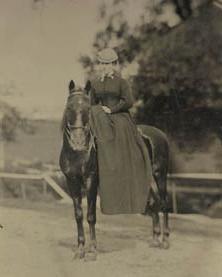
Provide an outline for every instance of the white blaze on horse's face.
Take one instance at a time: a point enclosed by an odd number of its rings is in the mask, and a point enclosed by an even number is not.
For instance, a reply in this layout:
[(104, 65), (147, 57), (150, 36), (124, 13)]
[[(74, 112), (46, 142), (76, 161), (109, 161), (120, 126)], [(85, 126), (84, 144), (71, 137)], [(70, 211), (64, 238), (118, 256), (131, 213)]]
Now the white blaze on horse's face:
[(75, 151), (86, 151), (87, 147), (88, 147), (89, 137), (89, 111), (90, 105), (88, 96), (81, 92), (75, 92), (75, 93), (70, 96), (69, 95), (66, 111), (66, 132), (67, 138), (69, 142), (70, 147)]
[(83, 104), (83, 100), (81, 99), (79, 99), (78, 102), (79, 105), (82, 105)]
[(85, 127), (83, 123), (82, 117), (82, 113), (81, 112), (77, 112), (76, 115), (75, 123), (70, 128), (70, 139), (72, 144), (73, 150), (82, 151), (86, 149), (86, 140)]

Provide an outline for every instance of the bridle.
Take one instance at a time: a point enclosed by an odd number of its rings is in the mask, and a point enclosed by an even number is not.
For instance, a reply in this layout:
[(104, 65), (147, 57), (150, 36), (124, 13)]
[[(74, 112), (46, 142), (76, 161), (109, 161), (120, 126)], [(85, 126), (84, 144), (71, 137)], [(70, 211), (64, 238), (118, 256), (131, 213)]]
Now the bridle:
[[(89, 142), (89, 146), (87, 151), (89, 156), (90, 153), (92, 148), (96, 149), (94, 139), (94, 135), (93, 137), (92, 131), (90, 127), (90, 124), (88, 123), (85, 125), (80, 125), (70, 124), (69, 120), (68, 122), (67, 120), (66, 125), (65, 132), (68, 137), (68, 140), (70, 140), (71, 131), (79, 129), (84, 131), (87, 135)], [(84, 95), (83, 91), (74, 91), (70, 93), (68, 98), (76, 96), (80, 96)]]
[[(68, 122), (67, 123), (67, 127), (69, 128), (69, 132), (72, 128), (73, 130), (75, 129), (79, 129), (88, 130), (89, 128), (89, 124), (85, 125), (86, 126), (82, 125), (78, 126), (79, 125), (73, 125)], [(70, 93), (68, 98), (76, 96), (81, 96), (83, 95), (83, 91), (79, 90), (81, 91), (74, 91)]]
[(73, 129), (79, 129), (88, 130), (89, 128), (89, 124), (84, 125), (86, 126), (82, 125), (78, 125), (80, 126), (69, 124), (71, 123), (67, 122), (67, 126), (70, 132), (71, 129), (75, 130)]

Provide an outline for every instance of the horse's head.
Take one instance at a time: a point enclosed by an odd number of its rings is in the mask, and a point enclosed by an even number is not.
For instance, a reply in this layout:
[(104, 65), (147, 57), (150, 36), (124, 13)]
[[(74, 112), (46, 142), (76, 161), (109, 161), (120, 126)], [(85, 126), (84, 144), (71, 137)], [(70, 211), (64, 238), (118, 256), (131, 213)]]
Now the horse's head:
[(89, 126), (89, 115), (90, 103), (88, 95), (88, 91), (90, 90), (90, 83), (88, 83), (84, 89), (75, 87), (75, 83), (71, 79), (69, 86), (69, 95), (67, 101), (65, 112), (64, 111), (63, 126), (64, 134), (70, 147), (75, 151), (83, 151), (87, 150), (89, 142), (90, 137)]

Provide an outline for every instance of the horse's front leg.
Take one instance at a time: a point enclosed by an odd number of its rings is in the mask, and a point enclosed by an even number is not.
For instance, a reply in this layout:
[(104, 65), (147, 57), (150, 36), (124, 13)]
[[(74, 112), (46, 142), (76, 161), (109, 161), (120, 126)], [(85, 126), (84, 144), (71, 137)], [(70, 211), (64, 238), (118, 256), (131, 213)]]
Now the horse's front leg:
[(71, 179), (73, 180), (68, 180), (68, 184), (73, 202), (74, 206), (74, 213), (77, 226), (77, 234), (78, 238), (77, 239), (78, 243), (78, 247), (75, 254), (74, 258), (77, 259), (77, 258), (81, 259), (84, 258), (85, 254), (85, 248), (84, 250), (85, 244), (85, 238), (83, 224), (83, 213), (82, 204), (81, 185), (80, 180), (75, 180)]
[(73, 197), (74, 208), (76, 223), (77, 223), (78, 241), (78, 246), (77, 250), (75, 254), (75, 258), (83, 258), (85, 255), (85, 248), (84, 250), (85, 242), (85, 238), (83, 224), (83, 216), (82, 201), (82, 197), (80, 196), (75, 196), (77, 197)]
[(96, 223), (96, 209), (97, 189), (97, 185), (96, 176), (92, 175), (93, 176), (88, 177), (86, 182), (87, 186), (87, 205), (88, 203), (87, 212), (87, 219), (89, 226), (89, 230), (90, 240), (88, 257), (86, 257), (90, 260), (96, 260), (97, 252), (96, 247), (97, 249), (96, 236), (96, 231), (95, 227)]

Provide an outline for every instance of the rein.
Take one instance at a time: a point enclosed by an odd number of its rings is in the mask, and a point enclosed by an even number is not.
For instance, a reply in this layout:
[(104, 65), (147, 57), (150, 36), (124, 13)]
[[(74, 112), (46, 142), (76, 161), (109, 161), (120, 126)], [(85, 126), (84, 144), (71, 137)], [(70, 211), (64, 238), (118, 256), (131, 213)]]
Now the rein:
[[(89, 158), (92, 149), (96, 150), (95, 139), (89, 126), (88, 125), (86, 126), (75, 126), (71, 128), (76, 129), (80, 128), (83, 129), (88, 129), (89, 131), (89, 142), (87, 152), (88, 155), (87, 155)], [(65, 133), (68, 140), (69, 144), (72, 144), (70, 137), (70, 130), (68, 126), (68, 124), (65, 129)]]

